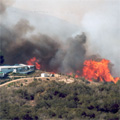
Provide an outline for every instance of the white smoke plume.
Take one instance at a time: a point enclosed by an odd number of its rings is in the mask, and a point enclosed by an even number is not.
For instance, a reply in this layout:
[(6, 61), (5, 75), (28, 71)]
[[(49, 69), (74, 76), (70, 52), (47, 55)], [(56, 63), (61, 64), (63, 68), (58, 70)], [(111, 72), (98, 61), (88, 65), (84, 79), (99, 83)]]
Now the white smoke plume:
[(92, 11), (86, 13), (83, 18), (82, 23), (83, 28), (84, 26), (84, 31), (85, 31), (87, 35), (89, 40), (88, 45), (88, 49), (89, 53), (102, 55), (100, 56), (109, 60), (114, 64), (113, 69), (113, 75), (118, 76), (120, 75), (120, 53), (119, 55), (120, 47), (120, 11), (119, 5), (120, 7), (120, 1), (118, 0), (105, 0), (102, 6), (99, 7)]

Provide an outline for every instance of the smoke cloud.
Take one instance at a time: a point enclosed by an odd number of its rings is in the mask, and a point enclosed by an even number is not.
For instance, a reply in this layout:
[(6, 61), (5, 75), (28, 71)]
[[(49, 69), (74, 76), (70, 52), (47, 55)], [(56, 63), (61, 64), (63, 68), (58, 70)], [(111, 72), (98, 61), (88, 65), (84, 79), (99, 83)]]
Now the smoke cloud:
[[(100, 2), (100, 7), (97, 1), (94, 5), (97, 4), (97, 7), (92, 7), (92, 6), (94, 2), (92, 1), (88, 10), (87, 7), (81, 7), (79, 8), (81, 9), (76, 9), (79, 7), (74, 7), (74, 3), (72, 8), (67, 8), (65, 9), (70, 10), (74, 8), (74, 14), (76, 11), (76, 15), (80, 13), (80, 17), (77, 17), (80, 28), (80, 31), (86, 32), (82, 34), (81, 33), (73, 37), (69, 36), (71, 37), (63, 41), (60, 37), (52, 37), (48, 34), (34, 33), (35, 29), (37, 28), (32, 25), (31, 24), (31, 20), (22, 19), (18, 21), (15, 25), (11, 26), (8, 27), (7, 25), (0, 23), (0, 37), (3, 43), (3, 49), (5, 57), (5, 64), (9, 64), (24, 63), (28, 60), (33, 57), (35, 57), (39, 59), (39, 63), (42, 65), (42, 69), (47, 70), (56, 70), (62, 72), (74, 72), (77, 70), (81, 70), (82, 69), (84, 60), (89, 59), (94, 59), (99, 61), (102, 58), (100, 57), (105, 58), (110, 60), (114, 65), (115, 66), (111, 65), (110, 64), (110, 68), (113, 66), (114, 70), (112, 71), (115, 76), (119, 76), (120, 72), (120, 57), (118, 52), (120, 51), (120, 44), (119, 40), (120, 36), (119, 31), (120, 33), (119, 21), (117, 16), (119, 15), (119, 4), (118, 0), (115, 3), (111, 0), (102, 0), (102, 2), (98, 1)], [(10, 2), (3, 0), (0, 3), (0, 13), (2, 16), (5, 12), (8, 6), (10, 6), (13, 2), (14, 1)], [(74, 22), (74, 18), (72, 15), (72, 17), (67, 15), (68, 18), (64, 18), (66, 19), (70, 19), (70, 21)], [(85, 4), (83, 1), (81, 6), (85, 6), (87, 2), (87, 6), (89, 6), (89, 4), (87, 0)], [(55, 26), (52, 27), (59, 27), (59, 23), (55, 25)], [(64, 7), (68, 6), (66, 3), (62, 9), (64, 11)], [(62, 34), (62, 38), (63, 37), (67, 34)], [(77, 1), (77, 5), (79, 5), (79, 1)], [(83, 13), (78, 11), (83, 11), (81, 10), (85, 11)], [(60, 28), (64, 31), (63, 27)], [(36, 22), (37, 26), (38, 22)], [(66, 16), (61, 16), (64, 17)], [(76, 23), (76, 18), (75, 21)], [(50, 28), (49, 31), (50, 33)]]
[(14, 1), (15, 0), (0, 0), (0, 14), (4, 14), (8, 6), (12, 5)]
[(42, 63), (44, 67), (49, 63), (50, 59), (52, 59), (52, 58), (59, 47), (58, 43), (56, 42), (51, 38), (45, 35), (40, 34), (36, 35), (30, 36), (30, 38), (27, 38), (26, 35), (29, 32), (33, 30), (33, 27), (28, 24), (30, 23), (26, 20), (21, 20), (13, 27), (12, 25), (12, 28), (6, 28), (5, 26), (1, 26), (2, 33), (1, 36), (0, 35), (2, 41), (4, 54), (6, 63), (7, 64), (24, 63), (32, 57), (37, 57), (40, 61), (41, 65)]
[(85, 33), (86, 32), (88, 39), (88, 54), (98, 54), (105, 58), (109, 60), (114, 64), (113, 69), (112, 71), (113, 75), (118, 76), (120, 75), (120, 57), (119, 53), (120, 49), (120, 24), (119, 20), (120, 14), (120, 8), (119, 10), (120, 1), (118, 0), (112, 1), (114, 0), (105, 0), (102, 5), (95, 9), (91, 11), (85, 13), (81, 23), (84, 28)]
[[(85, 59), (86, 50), (85, 45), (86, 41), (86, 37), (84, 33), (82, 35), (78, 35), (75, 37), (68, 38), (65, 42), (55, 37), (51, 37), (47, 35), (39, 33), (33, 34), (33, 31), (36, 29), (31, 25), (30, 25), (29, 21), (25, 19), (20, 19), (15, 25), (7, 27), (9, 26), (6, 25), (1, 23), (0, 26), (1, 34), (0, 32), (0, 37), (2, 42), (3, 48), (0, 48), (3, 50), (5, 58), (5, 64), (9, 64), (26, 63), (30, 58), (35, 57), (38, 59), (42, 69), (50, 71), (50, 70), (55, 71), (53, 70), (60, 72), (74, 72), (78, 69), (82, 68), (83, 63)], [(4, 9), (1, 9), (1, 13), (3, 14), (7, 8), (5, 1), (3, 1), (1, 2)]]
[(85, 59), (86, 49), (84, 45), (86, 42), (86, 37), (84, 33), (82, 35), (78, 35), (74, 38), (69, 38), (65, 44), (65, 42), (61, 42), (61, 40), (49, 37), (49, 36), (38, 33), (37, 35), (33, 34), (31, 36), (27, 37), (26, 34), (34, 30), (34, 28), (30, 25), (28, 21), (22, 19), (15, 25), (11, 27), (13, 28), (6, 28), (5, 26), (1, 26), (2, 31), (1, 38), (3, 46), (3, 49), (5, 57), (5, 63), (7, 64), (24, 63), (28, 60), (33, 57), (36, 57), (41, 65), (42, 69), (47, 70), (55, 70), (61, 72), (68, 72), (72, 71), (73, 72), (81, 68)]
[(56, 65), (56, 62), (59, 66), (59, 70), (65, 72), (65, 73), (74, 72), (78, 70), (80, 70), (80, 68), (82, 68), (83, 63), (85, 59), (86, 51), (85, 42), (86, 44), (86, 37), (84, 33), (82, 35), (78, 35), (74, 38), (70, 38), (67, 40), (67, 44), (64, 43), (62, 46), (62, 50), (61, 48), (56, 54), (55, 58), (52, 59), (51, 63), (53, 66)]

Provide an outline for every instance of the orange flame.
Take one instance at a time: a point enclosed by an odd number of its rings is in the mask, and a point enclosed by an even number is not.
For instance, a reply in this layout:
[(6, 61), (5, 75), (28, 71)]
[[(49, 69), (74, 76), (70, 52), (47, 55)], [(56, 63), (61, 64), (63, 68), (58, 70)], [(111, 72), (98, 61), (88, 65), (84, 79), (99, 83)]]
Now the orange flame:
[[(110, 71), (108, 66), (110, 62), (109, 60), (103, 59), (102, 60), (98, 62), (99, 61), (90, 60), (86, 60), (84, 63), (83, 71), (81, 72), (79, 70), (77, 70), (74, 74), (71, 72), (66, 74), (71, 76), (74, 75), (75, 75), (75, 78), (77, 78), (81, 77), (81, 74), (82, 72), (82, 76), (89, 80), (90, 81), (94, 80), (93, 79), (101, 81), (112, 82), (117, 83), (118, 79), (119, 81), (120, 79), (119, 77), (115, 78), (110, 74)], [(39, 64), (39, 60), (35, 57), (32, 58), (26, 62), (28, 65), (35, 65), (36, 67), (36, 69), (41, 69), (41, 65)], [(57, 72), (52, 71), (49, 73), (54, 74)]]
[(66, 74), (72, 76), (74, 74), (71, 72)]
[(75, 78), (78, 78), (80, 76), (76, 75), (75, 74)]
[(50, 72), (51, 74), (55, 74), (57, 72)]
[(115, 78), (115, 80), (113, 77), (110, 73), (110, 71), (108, 67), (108, 64), (111, 62), (108, 60), (104, 59), (99, 62), (92, 60), (86, 60), (84, 63), (83, 72), (83, 76), (87, 79), (91, 81), (93, 80), (91, 79), (94, 79), (102, 81), (111, 82), (111, 81), (115, 83), (118, 83), (116, 82), (120, 79), (119, 78)]
[(28, 65), (35, 65), (36, 69), (40, 69), (41, 67), (41, 66), (38, 62), (40, 61), (35, 57), (32, 58), (26, 62)]
[(74, 74), (75, 78), (79, 78), (80, 76), (80, 71), (78, 70), (74, 73), (71, 72), (66, 74), (72, 76), (73, 76)]

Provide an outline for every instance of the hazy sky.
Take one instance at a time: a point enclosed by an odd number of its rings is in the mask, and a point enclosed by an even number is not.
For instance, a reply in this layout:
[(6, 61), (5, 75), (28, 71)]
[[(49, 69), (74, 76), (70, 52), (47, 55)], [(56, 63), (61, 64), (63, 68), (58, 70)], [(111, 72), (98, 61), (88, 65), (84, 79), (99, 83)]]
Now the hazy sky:
[[(12, 6), (25, 10), (30, 11), (34, 11), (47, 14), (58, 17), (59, 18), (61, 18), (73, 23), (78, 24), (79, 24), (79, 22), (82, 18), (85, 13), (89, 11), (89, 12), (97, 8), (98, 7), (99, 7), (107, 0), (16, 0), (15, 4)], [(112, 0), (108, 0), (111, 1), (112, 3)]]

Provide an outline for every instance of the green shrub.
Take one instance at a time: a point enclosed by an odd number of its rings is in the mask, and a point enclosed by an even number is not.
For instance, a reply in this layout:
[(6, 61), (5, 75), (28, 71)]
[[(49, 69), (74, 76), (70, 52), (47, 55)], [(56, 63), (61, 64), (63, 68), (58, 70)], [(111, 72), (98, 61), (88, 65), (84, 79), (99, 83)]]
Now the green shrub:
[(119, 92), (120, 86), (117, 84), (110, 83), (106, 84), (103, 83), (98, 86), (91, 86), (88, 84), (77, 82), (78, 81), (69, 84), (63, 83), (65, 82), (47, 81), (40, 81), (36, 80), (38, 81), (34, 81), (27, 86), (23, 86), (19, 88), (13, 88), (14, 83), (8, 85), (9, 87), (8, 89), (3, 87), (4, 88), (0, 88), (0, 119), (31, 119), (40, 120), (44, 119), (53, 120), (61, 119), (66, 120), (80, 120), (84, 119), (89, 120), (100, 120), (104, 119), (107, 120), (111, 120), (118, 119), (120, 114), (120, 96)]

